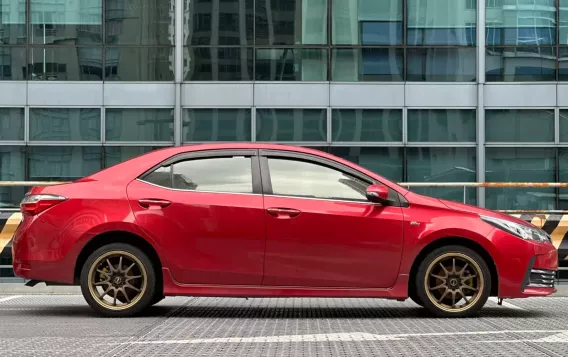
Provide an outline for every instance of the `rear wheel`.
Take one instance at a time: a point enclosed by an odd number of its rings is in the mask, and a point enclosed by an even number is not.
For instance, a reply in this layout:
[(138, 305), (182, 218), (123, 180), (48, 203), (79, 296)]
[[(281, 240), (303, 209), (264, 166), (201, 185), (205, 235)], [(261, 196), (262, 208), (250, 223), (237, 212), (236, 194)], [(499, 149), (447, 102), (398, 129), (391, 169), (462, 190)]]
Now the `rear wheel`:
[(467, 317), (475, 315), (485, 304), (490, 294), (491, 282), (491, 277), (489, 269), (483, 258), (473, 250), (462, 246), (450, 246), (439, 248), (428, 254), (421, 263), (417, 272), (415, 284), (417, 296), (428, 310), (439, 317)]
[(156, 277), (153, 264), (146, 254), (136, 247), (121, 243), (114, 243), (99, 248), (88, 257), (82, 269), (80, 282), (83, 295), (89, 305), (96, 311), (106, 316), (117, 317), (133, 316), (152, 304), (156, 295), (155, 291)]

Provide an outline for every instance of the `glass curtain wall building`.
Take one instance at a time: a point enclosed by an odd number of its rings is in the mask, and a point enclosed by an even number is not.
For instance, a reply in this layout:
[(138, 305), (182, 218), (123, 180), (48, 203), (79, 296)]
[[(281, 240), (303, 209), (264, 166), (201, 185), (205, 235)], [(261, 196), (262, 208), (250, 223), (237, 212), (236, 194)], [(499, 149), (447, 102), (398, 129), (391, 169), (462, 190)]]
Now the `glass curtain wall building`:
[[(159, 147), (206, 142), (248, 141), (286, 143), (319, 148), (358, 163), (398, 182), (446, 182), (513, 181), (550, 182), (568, 181), (568, 0), (78, 0), (0, 0), (0, 180), (72, 180)], [(496, 209), (568, 209), (568, 191), (553, 189), (467, 189), (467, 202)], [(0, 188), (1, 205), (18, 204), (26, 188)], [(462, 201), (462, 188), (436, 188), (419, 192)]]

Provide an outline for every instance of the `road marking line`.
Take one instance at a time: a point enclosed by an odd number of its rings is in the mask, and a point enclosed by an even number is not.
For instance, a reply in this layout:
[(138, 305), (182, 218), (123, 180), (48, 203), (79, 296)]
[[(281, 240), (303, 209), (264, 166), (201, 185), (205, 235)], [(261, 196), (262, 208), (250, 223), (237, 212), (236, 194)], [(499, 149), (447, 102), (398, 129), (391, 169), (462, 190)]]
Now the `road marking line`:
[[(503, 301), (502, 304), (502, 306), (507, 307), (513, 309), (521, 310), (525, 310), (525, 309), (510, 303)], [(490, 297), (489, 300), (497, 304), (498, 302), (498, 298), (496, 297)]]
[(357, 332), (349, 333), (310, 334), (304, 335), (262, 336), (254, 337), (211, 338), (207, 339), (169, 340), (147, 341), (132, 341), (119, 344), (200, 344), (223, 343), (279, 343), (302, 342), (322, 342), (345, 341), (395, 341), (406, 340), (407, 337), (424, 337), (481, 335), (499, 335), (511, 333), (540, 333), (557, 334), (546, 338), (568, 334), (568, 330), (503, 330), (499, 331), (484, 331), (462, 332), (430, 333), (389, 334), (383, 335)]
[(18, 298), (23, 297), (19, 295), (15, 296), (11, 296), (3, 298), (0, 298), (0, 303), (12, 300)]

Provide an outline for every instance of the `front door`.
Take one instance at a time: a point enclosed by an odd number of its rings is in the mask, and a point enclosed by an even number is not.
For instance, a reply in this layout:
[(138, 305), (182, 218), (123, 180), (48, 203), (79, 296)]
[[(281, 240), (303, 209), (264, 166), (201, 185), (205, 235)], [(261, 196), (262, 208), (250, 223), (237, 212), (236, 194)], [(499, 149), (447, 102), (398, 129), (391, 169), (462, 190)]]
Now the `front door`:
[(370, 287), (385, 288), (393, 286), (398, 275), (403, 243), (403, 216), (401, 207), (376, 205), (366, 200), (366, 188), (373, 181), (351, 175), (337, 168), (307, 159), (280, 155), (271, 155), (265, 152), (261, 158), (265, 193), (266, 241), (265, 270), (263, 284), (273, 286), (346, 287)]
[(159, 245), (167, 259), (167, 264), (176, 280), (185, 284), (260, 285), (262, 280), (265, 241), (263, 200), (258, 169), (258, 161), (255, 150), (224, 152), (218, 151), (213, 155), (184, 157), (132, 182), (128, 187), (127, 192), (137, 222)]

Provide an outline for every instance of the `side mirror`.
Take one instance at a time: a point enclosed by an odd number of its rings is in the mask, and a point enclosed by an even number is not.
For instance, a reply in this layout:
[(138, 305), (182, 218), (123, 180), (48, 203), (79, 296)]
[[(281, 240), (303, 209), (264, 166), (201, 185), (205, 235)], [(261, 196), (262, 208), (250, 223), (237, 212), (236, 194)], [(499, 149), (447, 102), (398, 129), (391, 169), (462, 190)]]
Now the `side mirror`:
[(366, 195), (367, 199), (371, 202), (378, 203), (383, 203), (387, 201), (388, 200), (389, 190), (387, 186), (380, 184), (373, 184), (366, 189)]

